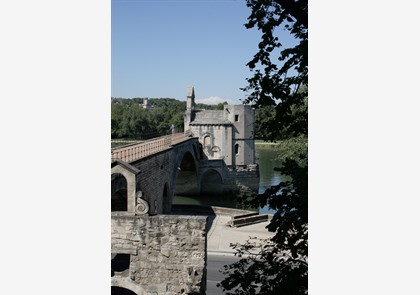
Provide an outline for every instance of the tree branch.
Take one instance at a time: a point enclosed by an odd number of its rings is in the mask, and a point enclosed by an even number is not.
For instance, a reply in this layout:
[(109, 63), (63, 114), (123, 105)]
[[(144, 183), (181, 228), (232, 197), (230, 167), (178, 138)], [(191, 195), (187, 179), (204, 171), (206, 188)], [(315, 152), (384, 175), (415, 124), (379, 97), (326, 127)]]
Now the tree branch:
[(307, 28), (308, 28), (308, 13), (296, 4), (296, 2), (292, 0), (276, 0), (285, 10), (301, 24)]

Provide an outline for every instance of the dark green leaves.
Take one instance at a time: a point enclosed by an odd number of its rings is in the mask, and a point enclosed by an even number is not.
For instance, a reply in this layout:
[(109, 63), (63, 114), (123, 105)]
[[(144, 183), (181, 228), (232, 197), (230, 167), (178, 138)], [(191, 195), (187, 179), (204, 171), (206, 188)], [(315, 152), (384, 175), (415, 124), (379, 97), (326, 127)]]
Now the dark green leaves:
[[(258, 51), (247, 65), (254, 76), (247, 79), (248, 85), (242, 89), (250, 94), (244, 103), (252, 103), (256, 109), (256, 135), (267, 140), (278, 142), (278, 154), (282, 164), (278, 169), (283, 176), (280, 183), (271, 187), (261, 194), (255, 196), (249, 201), (249, 196), (244, 196), (251, 204), (263, 207), (267, 205), (276, 211), (267, 229), (275, 234), (271, 240), (251, 240), (243, 245), (233, 245), (242, 260), (224, 268), (224, 273), (228, 276), (219, 285), (230, 294), (308, 294), (308, 267), (307, 263), (308, 249), (308, 81), (308, 0), (248, 0), (247, 5), (252, 10), (245, 28), (257, 28), (262, 33)], [(281, 42), (285, 34), (290, 34), (297, 40), (296, 45), (289, 48), (283, 48)]]

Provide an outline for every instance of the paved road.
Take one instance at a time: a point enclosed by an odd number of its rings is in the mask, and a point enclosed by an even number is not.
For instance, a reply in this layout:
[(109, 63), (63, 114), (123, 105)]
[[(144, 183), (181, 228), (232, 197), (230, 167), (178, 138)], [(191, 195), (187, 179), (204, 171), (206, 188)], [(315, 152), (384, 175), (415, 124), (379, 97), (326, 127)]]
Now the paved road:
[[(266, 221), (237, 228), (228, 225), (234, 215), (242, 214), (237, 209), (233, 209), (216, 207), (212, 207), (212, 211), (219, 213), (209, 215), (207, 227), (207, 288), (206, 295), (220, 295), (227, 294), (215, 285), (223, 280), (224, 276), (219, 270), (222, 270), (224, 265), (228, 265), (240, 259), (234, 255), (235, 249), (234, 251), (230, 245), (232, 243), (244, 243), (251, 237), (257, 237), (261, 239), (273, 237), (273, 233), (268, 232), (266, 227), (270, 221)], [(188, 211), (184, 209), (183, 213), (188, 215), (201, 214), (207, 215), (201, 212)], [(242, 213), (250, 213), (245, 211)]]
[(225, 276), (219, 271), (222, 270), (224, 265), (230, 264), (240, 259), (232, 255), (226, 255), (208, 254), (207, 261), (207, 288), (206, 295), (218, 295), (225, 294), (221, 288), (216, 287), (217, 283), (221, 282)]
[[(216, 285), (222, 281), (225, 276), (221, 272), (224, 265), (228, 265), (240, 259), (234, 255), (235, 249), (234, 251), (230, 245), (232, 243), (245, 243), (250, 237), (269, 238), (273, 236), (273, 233), (269, 233), (265, 227), (266, 227), (269, 221), (260, 222), (255, 224), (252, 224), (238, 228), (233, 228), (228, 225), (234, 215), (241, 214), (240, 210), (227, 208), (213, 207), (213, 211), (220, 211), (219, 213), (210, 215), (209, 216), (207, 227), (208, 234), (207, 235), (207, 286), (206, 295), (222, 295), (227, 294), (220, 289)], [(185, 211), (182, 213), (194, 215), (194, 212), (189, 212)], [(195, 212), (195, 214), (204, 214), (199, 212)], [(248, 213), (250, 212), (244, 211), (242, 213)]]

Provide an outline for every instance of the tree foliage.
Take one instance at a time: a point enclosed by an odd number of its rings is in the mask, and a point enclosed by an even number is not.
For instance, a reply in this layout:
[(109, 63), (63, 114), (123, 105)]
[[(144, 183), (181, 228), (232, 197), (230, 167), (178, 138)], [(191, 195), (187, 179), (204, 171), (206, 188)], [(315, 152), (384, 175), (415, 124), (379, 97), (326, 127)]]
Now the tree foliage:
[[(152, 137), (165, 135), (170, 133), (170, 127), (173, 123), (177, 132), (183, 132), (184, 124), (184, 114), (186, 107), (186, 102), (177, 100), (172, 98), (148, 98), (148, 109), (143, 108), (144, 98), (111, 98), (111, 138), (126, 138), (147, 139), (147, 137)], [(223, 109), (223, 104), (215, 105), (198, 104), (196, 108), (203, 109), (219, 109)]]
[[(283, 176), (280, 183), (269, 188), (263, 194), (255, 195), (251, 202), (262, 207), (267, 205), (276, 211), (267, 229), (275, 234), (270, 240), (251, 240), (244, 244), (232, 245), (241, 258), (238, 262), (224, 267), (224, 273), (228, 276), (218, 285), (230, 294), (308, 294), (307, 282), (308, 268), (307, 262), (308, 250), (308, 124), (307, 120), (308, 96), (308, 25), (307, 21), (308, 5), (307, 0), (247, 0), (247, 4), (252, 10), (245, 27), (250, 29), (256, 27), (262, 34), (259, 50), (248, 64), (253, 76), (247, 79), (249, 85), (242, 89), (250, 94), (244, 103), (252, 103), (256, 108), (257, 135), (269, 140), (279, 142), (278, 155), (283, 164), (278, 169)], [(284, 48), (281, 42), (281, 33), (288, 33), (294, 36), (296, 43), (295, 47)]]
[[(296, 20), (298, 15), (298, 19), (307, 19), (307, 0), (248, 0), (247, 4), (252, 11), (245, 26), (249, 28), (257, 27), (262, 33), (262, 39), (259, 45), (259, 50), (247, 65), (255, 75), (247, 80), (249, 85), (242, 89), (250, 93), (244, 103), (254, 103), (256, 107), (274, 106), (276, 113), (275, 119), (277, 132), (273, 132), (270, 139), (277, 139), (285, 136), (296, 135), (307, 132), (307, 114), (303, 113), (297, 114), (292, 113), (294, 108), (300, 109), (305, 103), (308, 91), (308, 31), (307, 26)], [(287, 31), (294, 36), (297, 41), (297, 46), (280, 50), (282, 45), (277, 35)], [(294, 7), (293, 14), (283, 7), (284, 3), (289, 4)]]

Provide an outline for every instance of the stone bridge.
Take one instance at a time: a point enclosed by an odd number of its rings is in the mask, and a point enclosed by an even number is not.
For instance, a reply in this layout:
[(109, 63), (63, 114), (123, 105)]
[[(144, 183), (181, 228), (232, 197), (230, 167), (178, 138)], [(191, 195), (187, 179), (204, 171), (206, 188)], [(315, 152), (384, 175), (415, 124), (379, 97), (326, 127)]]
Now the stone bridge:
[(258, 188), (258, 171), (252, 167), (244, 170), (228, 168), (223, 160), (209, 160), (203, 152), (202, 146), (198, 139), (179, 133), (150, 140), (145, 142), (112, 149), (111, 154), (111, 223), (112, 227), (111, 244), (111, 277), (112, 294), (205, 294), (206, 284), (207, 239), (206, 226), (207, 216), (183, 216), (170, 214), (174, 194), (188, 195), (233, 193), (256, 183)]
[[(145, 212), (152, 215), (170, 213), (174, 195), (197, 195), (204, 194), (209, 195), (234, 194), (244, 189), (255, 190), (258, 186), (258, 175), (256, 165), (250, 165), (246, 168), (238, 169), (229, 168), (223, 160), (209, 160), (204, 153), (198, 138), (189, 137), (180, 133), (157, 138), (142, 143), (111, 149), (111, 181), (112, 211), (125, 211), (134, 213), (141, 207)], [(142, 201), (142, 207), (136, 202), (138, 196)]]

